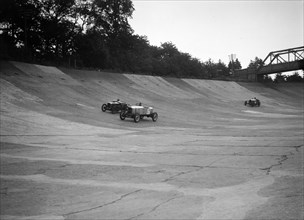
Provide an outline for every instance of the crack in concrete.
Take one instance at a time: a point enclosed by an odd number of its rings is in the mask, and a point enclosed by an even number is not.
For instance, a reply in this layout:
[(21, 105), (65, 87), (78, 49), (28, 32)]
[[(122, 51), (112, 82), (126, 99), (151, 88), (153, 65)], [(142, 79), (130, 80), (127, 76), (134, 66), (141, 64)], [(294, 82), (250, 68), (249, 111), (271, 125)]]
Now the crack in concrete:
[(213, 161), (209, 164), (206, 166), (194, 166), (192, 167), (197, 167), (197, 169), (186, 171), (180, 172), (176, 174), (161, 181), (162, 182), (167, 182), (174, 179), (175, 178), (182, 175), (187, 174), (198, 171), (205, 168), (210, 168), (213, 166), (211, 165), (221, 160), (226, 159), (224, 158), (220, 158), (218, 159)]
[(182, 175), (192, 173), (190, 172), (195, 172), (201, 169), (204, 169), (201, 167), (199, 168), (198, 168), (194, 170), (180, 172), (165, 179), (160, 182), (167, 182), (174, 179), (175, 178)]
[(303, 146), (304, 146), (304, 145), (298, 145), (299, 146), (295, 146), (293, 147), (295, 148), (296, 152), (299, 152), (299, 148), (301, 148)]
[(179, 198), (183, 197), (181, 196), (178, 196), (171, 198), (165, 201), (160, 203), (153, 207), (150, 211), (142, 213), (139, 214), (128, 219), (126, 220), (130, 220), (135, 219), (140, 217), (151, 213), (155, 211), (161, 206), (167, 203), (168, 203), (173, 200)]
[[(115, 153), (125, 153), (144, 154), (156, 154), (175, 155), (196, 155), (215, 156), (279, 156), (277, 155), (262, 155), (258, 154), (254, 155), (255, 154), (249, 155), (248, 155), (236, 152), (227, 154), (215, 153), (189, 153), (191, 152), (186, 153), (180, 152), (182, 153), (176, 152), (172, 152), (168, 151), (158, 152), (140, 151), (119, 150), (114, 150), (96, 149), (92, 148), (86, 149), (71, 147), (66, 147), (65, 149), (73, 150), (88, 151), (108, 152)], [(62, 149), (60, 148), (51, 148), (54, 149)]]
[(72, 212), (65, 214), (62, 215), (65, 217), (71, 215), (80, 213), (85, 212), (91, 211), (97, 209), (102, 208), (106, 206), (111, 205), (117, 202), (122, 200), (123, 199), (128, 196), (136, 193), (140, 191), (142, 191), (142, 189), (138, 189), (140, 190), (136, 190), (120, 196), (121, 197), (117, 199), (112, 201), (98, 206), (85, 209), (77, 211)]
[[(271, 170), (273, 167), (282, 165), (284, 161), (285, 161), (289, 158), (288, 157), (285, 153), (285, 155), (281, 155), (281, 157), (280, 158), (276, 158), (278, 159), (278, 163), (277, 163), (265, 168), (260, 168), (260, 170), (264, 170), (262, 171), (266, 170), (266, 175), (269, 175), (271, 171)], [(295, 148), (295, 151), (298, 152), (299, 152), (299, 148), (301, 148), (303, 146), (304, 146), (304, 145), (298, 145), (296, 146), (288, 146), (291, 147)], [(289, 152), (289, 155), (294, 155), (294, 153), (293, 152)]]
[(282, 165), (284, 161), (286, 161), (288, 159), (287, 155), (281, 155), (280, 159), (279, 157), (278, 159), (278, 163), (277, 163), (265, 168), (260, 168), (260, 170), (266, 170), (266, 175), (269, 175), (271, 171), (271, 170), (273, 167)]

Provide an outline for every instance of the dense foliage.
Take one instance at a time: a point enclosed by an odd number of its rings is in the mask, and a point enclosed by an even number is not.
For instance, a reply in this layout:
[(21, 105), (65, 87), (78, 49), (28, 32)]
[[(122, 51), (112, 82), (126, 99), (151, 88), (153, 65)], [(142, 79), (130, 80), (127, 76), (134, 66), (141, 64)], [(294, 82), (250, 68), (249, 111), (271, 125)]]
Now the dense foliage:
[(173, 43), (169, 42), (162, 43), (159, 47), (151, 45), (146, 37), (135, 35), (128, 22), (134, 10), (132, 0), (2, 0), (0, 7), (0, 52), (1, 58), (15, 59), (24, 61), (62, 65), (68, 65), (79, 68), (94, 68), (136, 73), (143, 73), (166, 76), (209, 78), (229, 76), (231, 69), (240, 67), (239, 62), (228, 67), (220, 61), (216, 63), (210, 60), (203, 62), (187, 53), (180, 52)]
[(304, 78), (300, 76), (298, 72), (294, 72), (293, 74), (289, 75), (284, 75), (280, 73), (278, 73), (276, 74), (274, 80), (273, 78), (273, 82), (277, 83), (286, 82), (304, 82)]
[[(146, 36), (135, 35), (128, 21), (134, 11), (132, 0), (0, 0), (0, 58), (55, 65), (67, 65), (77, 68), (90, 68), (134, 73), (181, 77), (202, 78), (213, 78), (224, 79), (233, 74), (235, 70), (243, 68), (237, 58), (226, 66), (221, 60), (216, 63), (211, 60), (203, 62), (187, 53), (182, 52), (171, 42), (166, 42), (158, 46), (151, 46)], [(262, 60), (256, 60), (249, 64), (249, 68), (257, 68)]]

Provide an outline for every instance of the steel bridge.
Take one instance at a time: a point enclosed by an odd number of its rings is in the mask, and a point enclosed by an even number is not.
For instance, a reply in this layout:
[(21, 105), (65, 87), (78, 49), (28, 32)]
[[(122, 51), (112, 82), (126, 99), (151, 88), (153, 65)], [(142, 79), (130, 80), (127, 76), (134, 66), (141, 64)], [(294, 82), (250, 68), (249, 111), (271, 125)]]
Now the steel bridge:
[(297, 70), (304, 69), (304, 46), (300, 46), (302, 47), (298, 47), (281, 50), (270, 52), (267, 56), (263, 61), (262, 65), (260, 65), (257, 69), (251, 68), (243, 69), (235, 71), (235, 77), (246, 79), (250, 81), (257, 81), (263, 77), (263, 75), (266, 75), (275, 73), (279, 73)]

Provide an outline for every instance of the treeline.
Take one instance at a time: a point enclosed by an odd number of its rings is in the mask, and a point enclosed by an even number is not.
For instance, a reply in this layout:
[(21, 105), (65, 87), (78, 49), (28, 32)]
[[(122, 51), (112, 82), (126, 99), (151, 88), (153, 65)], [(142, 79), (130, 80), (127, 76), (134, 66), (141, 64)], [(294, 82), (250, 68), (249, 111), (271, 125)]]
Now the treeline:
[[(70, 66), (76, 68), (83, 68), (107, 70), (163, 76), (199, 78), (211, 78), (224, 79), (232, 75), (235, 70), (243, 68), (237, 58), (226, 66), (221, 60), (217, 62), (210, 60), (203, 62), (187, 53), (182, 52), (171, 42), (165, 42), (158, 46), (151, 46), (146, 36), (135, 35), (133, 30), (128, 21), (135, 9), (131, 0), (0, 0), (0, 59), (11, 59), (42, 64)], [(257, 57), (249, 64), (248, 68), (258, 69), (264, 62)], [(301, 76), (296, 75), (292, 77), (285, 77), (283, 81), (298, 81)], [(273, 80), (268, 77), (264, 77), (264, 81)], [(278, 77), (277, 81), (282, 81), (282, 77)]]
[(233, 69), (241, 69), (241, 64), (237, 59), (227, 66), (222, 61), (214, 62), (210, 60), (203, 62), (187, 53), (179, 51), (173, 43), (169, 42), (163, 43), (159, 46), (151, 46), (146, 36), (135, 35), (128, 21), (135, 9), (131, 0), (1, 0), (0, 11), (0, 48), (1, 58), (13, 59), (31, 62), (58, 65), (68, 65), (79, 68), (93, 68), (126, 72), (167, 76), (203, 78), (212, 78), (229, 76)]
[(278, 73), (274, 75), (276, 76), (272, 78), (271, 77), (267, 75), (263, 77), (262, 82), (271, 82), (276, 83), (293, 82), (304, 82), (304, 77), (299, 74), (298, 72), (294, 72), (293, 74), (289, 75), (283, 75), (282, 73)]

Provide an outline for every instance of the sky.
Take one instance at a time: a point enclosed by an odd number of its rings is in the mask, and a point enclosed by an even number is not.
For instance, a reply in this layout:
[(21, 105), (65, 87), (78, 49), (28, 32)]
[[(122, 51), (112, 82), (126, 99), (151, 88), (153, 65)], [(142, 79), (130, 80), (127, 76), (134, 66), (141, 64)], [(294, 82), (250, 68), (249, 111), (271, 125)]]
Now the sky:
[(244, 69), (248, 66), (251, 60), (253, 60), (257, 57), (264, 60), (269, 52), (302, 46), (304, 45), (304, 0), (236, 0), (223, 0), (221, 1), (213, 0), (132, 0), (135, 10), (129, 22), (135, 34), (142, 36), (146, 36), (152, 46), (161, 46), (161, 43), (171, 42), (177, 47), (180, 52), (188, 53), (192, 56), (204, 62), (210, 59), (215, 62), (221, 61), (228, 65), (229, 61), (229, 55), (234, 54)]

